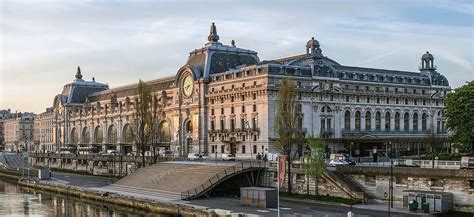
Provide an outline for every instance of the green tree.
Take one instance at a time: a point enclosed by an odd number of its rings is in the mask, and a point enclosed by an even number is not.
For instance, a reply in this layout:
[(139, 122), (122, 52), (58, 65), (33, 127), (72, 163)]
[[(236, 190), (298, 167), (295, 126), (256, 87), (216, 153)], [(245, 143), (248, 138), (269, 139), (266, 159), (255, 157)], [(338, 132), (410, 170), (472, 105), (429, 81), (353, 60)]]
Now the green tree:
[(315, 182), (315, 195), (319, 195), (318, 187), (320, 178), (321, 178), (325, 171), (325, 157), (324, 155), (326, 146), (324, 142), (321, 138), (316, 138), (311, 135), (308, 139), (307, 137), (308, 152), (304, 159), (304, 167), (308, 178), (307, 183), (307, 192), (309, 195), (309, 178), (312, 178)]
[(465, 85), (455, 89), (453, 93), (448, 94), (445, 101), (445, 107), (444, 114), (447, 119), (447, 123), (446, 126), (455, 133), (453, 140), (466, 145), (470, 145), (471, 153), (474, 152), (473, 148), (474, 138), (474, 81), (470, 81)]
[(288, 193), (292, 194), (292, 182), (291, 165), (294, 159), (292, 149), (304, 140), (304, 135), (302, 131), (301, 109), (301, 105), (297, 98), (297, 93), (293, 83), (293, 79), (290, 77), (286, 77), (282, 82), (277, 98), (276, 105), (277, 109), (274, 126), (276, 137), (276, 145), (282, 154), (286, 155), (287, 167), (287, 173)]

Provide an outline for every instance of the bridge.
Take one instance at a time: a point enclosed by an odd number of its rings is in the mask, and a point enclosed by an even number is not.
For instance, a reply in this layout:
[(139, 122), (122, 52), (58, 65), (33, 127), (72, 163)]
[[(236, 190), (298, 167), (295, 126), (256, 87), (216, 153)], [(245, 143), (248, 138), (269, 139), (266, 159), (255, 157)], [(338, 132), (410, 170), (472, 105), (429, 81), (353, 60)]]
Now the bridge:
[(266, 163), (262, 161), (224, 162), (200, 161), (170, 161), (166, 162), (161, 162), (138, 170), (113, 184), (101, 188), (109, 192), (148, 195), (154, 198), (158, 197), (163, 200), (188, 200), (204, 196), (209, 196), (213, 193), (230, 188), (250, 186), (257, 186), (262, 182), (263, 172), (266, 167)]

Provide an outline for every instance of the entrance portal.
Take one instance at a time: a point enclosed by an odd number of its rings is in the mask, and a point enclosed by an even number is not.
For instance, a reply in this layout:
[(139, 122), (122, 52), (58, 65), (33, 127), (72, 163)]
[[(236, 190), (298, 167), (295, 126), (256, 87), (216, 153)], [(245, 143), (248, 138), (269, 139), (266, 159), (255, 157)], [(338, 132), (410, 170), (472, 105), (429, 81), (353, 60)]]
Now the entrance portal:
[(186, 143), (186, 145), (187, 149), (186, 149), (188, 154), (191, 153), (193, 153), (193, 142), (192, 138), (187, 138)]

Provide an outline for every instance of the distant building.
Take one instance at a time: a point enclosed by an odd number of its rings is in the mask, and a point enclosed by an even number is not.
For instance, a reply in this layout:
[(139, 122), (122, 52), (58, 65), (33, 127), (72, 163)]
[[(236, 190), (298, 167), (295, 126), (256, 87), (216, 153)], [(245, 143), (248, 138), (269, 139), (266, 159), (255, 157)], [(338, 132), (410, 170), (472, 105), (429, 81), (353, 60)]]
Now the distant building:
[[(396, 147), (397, 154), (416, 154), (430, 150), (429, 145), (423, 140), (433, 135), (445, 138), (450, 135), (446, 130), (443, 117), (444, 99), (451, 89), (447, 79), (437, 71), (432, 54), (427, 52), (422, 56), (419, 72), (414, 72), (345, 66), (323, 55), (319, 42), (313, 38), (302, 46), (302, 54), (278, 59), (261, 61), (255, 51), (239, 48), (233, 40), (229, 46), (220, 43), (215, 24), (213, 24), (207, 41), (203, 47), (190, 52), (186, 63), (176, 71), (176, 75), (146, 82), (158, 99), (167, 99), (164, 111), (167, 115), (159, 123), (163, 140), (158, 144), (148, 144), (146, 149), (156, 145), (170, 148), (178, 155), (185, 156), (189, 153), (201, 153), (212, 157), (227, 153), (235, 154), (239, 158), (255, 158), (256, 154), (276, 153), (274, 125), (277, 95), (282, 79), (288, 76), (293, 77), (301, 106), (300, 128), (307, 135), (320, 136), (326, 139), (328, 153), (349, 152), (355, 156), (386, 155), (390, 147)], [(135, 142), (132, 128), (137, 84), (109, 89), (107, 85), (92, 81), (84, 81), (79, 67), (74, 81), (64, 86), (62, 93), (54, 98), (55, 127), (58, 144), (82, 148), (115, 149), (124, 154), (136, 152), (138, 148)], [(299, 145), (298, 154), (305, 150)]]
[(4, 120), (5, 147), (5, 149), (14, 151), (19, 150), (25, 150), (28, 148), (29, 151), (33, 150), (32, 148), (33, 142), (34, 120), (34, 116), (30, 113), (25, 113), (23, 114), (18, 114), (17, 117)]
[(13, 114), (12, 114), (10, 109), (6, 109), (8, 110), (0, 110), (0, 150), (2, 150), (4, 149), (5, 141), (4, 124), (4, 122), (5, 120), (13, 117)]
[(53, 152), (57, 150), (54, 127), (55, 120), (54, 119), (54, 115), (53, 108), (47, 108), (45, 112), (37, 115), (34, 121), (34, 138), (35, 150), (42, 152), (49, 151)]

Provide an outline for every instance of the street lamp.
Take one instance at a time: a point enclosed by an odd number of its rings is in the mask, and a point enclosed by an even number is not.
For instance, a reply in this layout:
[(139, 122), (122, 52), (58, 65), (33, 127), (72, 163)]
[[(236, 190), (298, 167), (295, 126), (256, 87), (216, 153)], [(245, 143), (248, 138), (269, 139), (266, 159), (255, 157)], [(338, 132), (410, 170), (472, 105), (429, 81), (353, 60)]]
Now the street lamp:
[(251, 161), (253, 158), (253, 154), (252, 156), (253, 150), (253, 149), (251, 141), (252, 140), (251, 135), (251, 130), (250, 125), (248, 120), (246, 120), (245, 123), (246, 128), (247, 128), (246, 130), (248, 139), (249, 139), (250, 149)]

